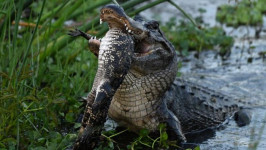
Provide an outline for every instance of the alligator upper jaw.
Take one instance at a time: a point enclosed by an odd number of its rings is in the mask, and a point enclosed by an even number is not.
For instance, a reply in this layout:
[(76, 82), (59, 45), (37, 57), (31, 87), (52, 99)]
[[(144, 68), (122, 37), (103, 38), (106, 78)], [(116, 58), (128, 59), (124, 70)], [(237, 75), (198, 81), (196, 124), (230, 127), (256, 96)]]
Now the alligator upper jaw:
[(148, 35), (148, 31), (146, 31), (145, 27), (139, 22), (134, 20), (126, 15), (124, 11), (120, 6), (112, 4), (104, 6), (101, 10), (100, 21), (101, 22), (107, 22), (109, 26), (109, 28), (114, 28), (121, 29), (123, 32), (128, 33), (134, 37), (136, 39), (140, 40), (144, 38)]

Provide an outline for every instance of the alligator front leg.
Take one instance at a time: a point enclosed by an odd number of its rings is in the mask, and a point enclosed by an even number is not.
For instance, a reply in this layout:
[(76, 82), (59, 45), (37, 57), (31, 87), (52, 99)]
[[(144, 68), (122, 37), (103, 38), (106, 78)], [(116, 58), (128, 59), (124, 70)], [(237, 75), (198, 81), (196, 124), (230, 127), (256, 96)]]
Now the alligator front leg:
[(168, 111), (168, 115), (169, 115), (167, 120), (166, 121), (168, 132), (168, 133), (170, 137), (171, 138), (175, 140), (177, 139), (180, 142), (186, 142), (186, 139), (182, 131), (181, 127), (180, 122), (176, 116), (170, 111)]
[(174, 114), (173, 112), (168, 109), (164, 101), (160, 106), (157, 112), (159, 117), (161, 121), (159, 122), (164, 123), (166, 123), (167, 127), (167, 132), (171, 139), (174, 140), (178, 140), (178, 142), (186, 142), (186, 139), (182, 131), (181, 125), (179, 120), (178, 119)]
[(76, 29), (74, 30), (69, 32), (68, 35), (73, 36), (71, 37), (76, 37), (81, 36), (88, 40), (90, 52), (91, 51), (97, 58), (99, 54), (99, 51), (101, 40), (97, 39), (97, 38), (92, 36), (92, 35), (86, 33), (78, 29)]

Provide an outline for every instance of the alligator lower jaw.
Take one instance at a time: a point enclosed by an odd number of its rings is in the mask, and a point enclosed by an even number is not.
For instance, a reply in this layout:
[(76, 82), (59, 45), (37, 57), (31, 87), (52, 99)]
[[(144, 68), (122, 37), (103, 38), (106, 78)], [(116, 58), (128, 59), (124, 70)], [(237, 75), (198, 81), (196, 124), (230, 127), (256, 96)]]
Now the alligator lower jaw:
[(135, 56), (140, 57), (148, 56), (150, 54), (158, 50), (163, 48), (162, 44), (156, 43), (158, 44), (149, 43), (145, 41), (143, 41), (136, 43), (137, 47), (136, 45), (135, 52)]

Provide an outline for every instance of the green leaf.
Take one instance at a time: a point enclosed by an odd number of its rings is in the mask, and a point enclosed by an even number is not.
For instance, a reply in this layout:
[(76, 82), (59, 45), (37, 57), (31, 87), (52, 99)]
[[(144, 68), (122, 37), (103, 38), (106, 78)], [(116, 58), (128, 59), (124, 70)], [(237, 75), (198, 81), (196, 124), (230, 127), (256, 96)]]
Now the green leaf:
[(162, 141), (167, 141), (168, 139), (168, 134), (165, 132), (163, 132), (161, 136)]
[(141, 129), (140, 132), (140, 136), (145, 137), (149, 134), (149, 131), (146, 129)]
[(75, 123), (74, 126), (75, 130), (76, 129), (81, 127), (81, 123)]
[(113, 142), (109, 141), (108, 143), (108, 147), (112, 149), (114, 149), (114, 145)]
[(200, 146), (198, 146), (193, 149), (195, 150), (200, 150)]
[(65, 118), (66, 120), (66, 121), (70, 122), (74, 122), (75, 120), (75, 114), (72, 112), (68, 112), (70, 113), (67, 113)]
[(162, 123), (159, 124), (159, 129), (162, 130), (166, 128), (166, 124)]

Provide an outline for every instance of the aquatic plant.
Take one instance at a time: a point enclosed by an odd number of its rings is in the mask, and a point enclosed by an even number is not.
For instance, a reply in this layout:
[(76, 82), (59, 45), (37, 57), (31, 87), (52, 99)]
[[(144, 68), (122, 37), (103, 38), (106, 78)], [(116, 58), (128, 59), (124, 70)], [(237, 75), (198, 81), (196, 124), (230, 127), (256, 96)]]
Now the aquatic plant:
[(179, 21), (179, 25), (175, 25), (178, 23), (175, 18), (171, 18), (162, 28), (168, 38), (174, 45), (181, 55), (186, 55), (191, 51), (197, 51), (199, 52), (205, 50), (213, 50), (218, 49), (219, 54), (224, 58), (229, 54), (230, 54), (231, 47), (233, 46), (234, 42), (234, 41), (233, 37), (226, 35), (225, 31), (220, 27), (210, 27), (206, 26), (201, 28), (199, 28), (195, 26), (189, 22), (183, 20)]
[[(155, 149), (159, 148), (164, 149), (185, 149), (183, 148), (177, 145), (178, 141), (175, 141), (169, 140), (168, 135), (166, 131), (166, 126), (165, 124), (161, 124), (158, 126), (159, 130), (159, 134), (157, 135), (151, 133), (146, 129), (144, 129), (140, 130), (139, 134), (138, 134), (131, 132), (127, 129), (120, 131), (115, 130), (111, 130), (103, 132), (102, 136), (104, 137), (101, 144), (100, 145), (96, 150), (100, 150), (104, 149), (108, 150), (117, 149), (127, 149), (134, 150), (151, 149)], [(200, 146), (194, 146), (193, 150), (199, 150), (200, 150)], [(193, 149), (186, 149), (187, 150), (191, 150)], [(129, 136), (130, 138), (127, 137)]]
[(266, 13), (266, 9), (265, 7), (266, 3), (265, 0), (252, 1), (248, 0), (244, 0), (239, 2), (235, 5), (223, 5), (218, 8), (216, 16), (216, 20), (221, 23), (228, 25), (226, 26), (230, 26), (237, 27), (242, 25), (261, 26), (263, 22), (263, 13)]

